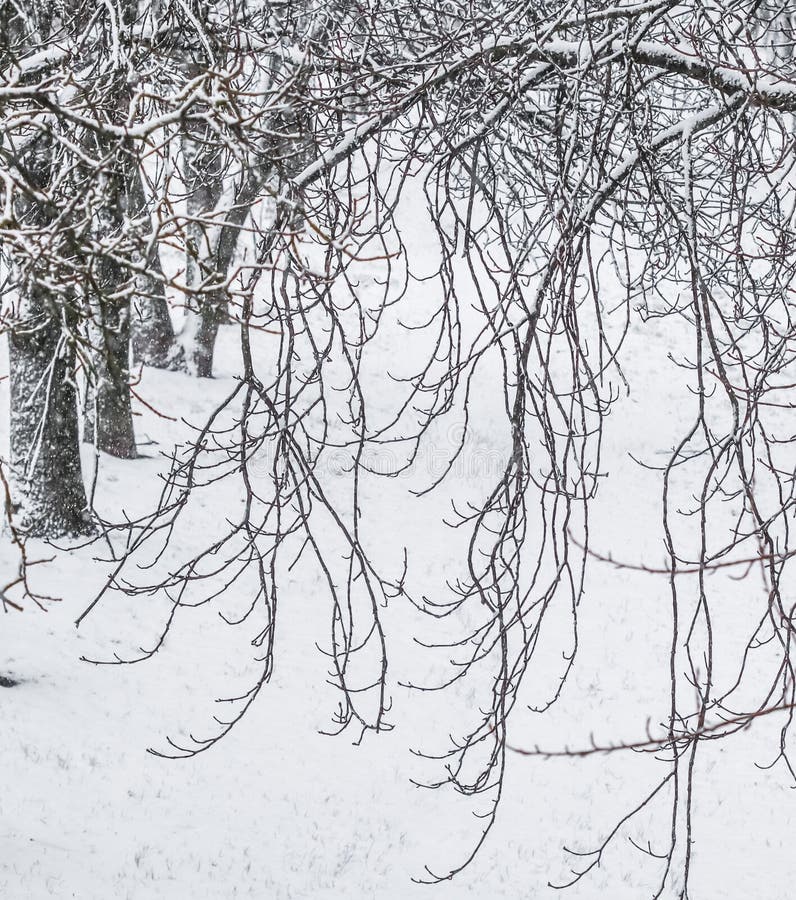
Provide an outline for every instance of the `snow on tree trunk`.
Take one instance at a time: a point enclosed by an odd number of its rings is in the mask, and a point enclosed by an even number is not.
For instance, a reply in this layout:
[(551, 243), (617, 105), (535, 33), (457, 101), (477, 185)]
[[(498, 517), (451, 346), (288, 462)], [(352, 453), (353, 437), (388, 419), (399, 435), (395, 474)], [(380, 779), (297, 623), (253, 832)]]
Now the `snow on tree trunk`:
[(181, 337), (186, 362), (189, 372), (199, 377), (211, 378), (212, 373), (215, 342), (220, 322), (220, 312), (223, 308), (223, 299), (217, 299), (212, 295), (209, 299), (192, 304), (186, 311)]
[(87, 534), (93, 532), (81, 471), (73, 345), (57, 316), (55, 304), (49, 303), (41, 288), (33, 288), (24, 305), (28, 307), (9, 332), (10, 403), (10, 440), (13, 500), (20, 512), (20, 527), (31, 536), (53, 538), (68, 535)]

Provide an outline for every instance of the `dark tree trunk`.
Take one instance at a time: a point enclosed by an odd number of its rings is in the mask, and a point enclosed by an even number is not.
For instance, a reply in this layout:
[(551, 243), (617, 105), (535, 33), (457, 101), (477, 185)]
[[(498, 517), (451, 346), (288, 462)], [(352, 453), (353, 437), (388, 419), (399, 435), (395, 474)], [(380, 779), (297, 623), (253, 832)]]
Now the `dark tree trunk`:
[(226, 301), (226, 294), (216, 287), (226, 276), (226, 268), (219, 265), (212, 228), (208, 229), (205, 223), (215, 210), (222, 196), (221, 152), (210, 129), (194, 126), (183, 136), (184, 177), (187, 190), (187, 208), (188, 214), (186, 252), (186, 283), (190, 291), (186, 308), (184, 325), (180, 336), (189, 372), (200, 377), (211, 377), (215, 342)]
[[(94, 532), (82, 476), (75, 371), (76, 308), (69, 288), (57, 294), (44, 287), (40, 280), (56, 281), (38, 253), (11, 241), (8, 252), (20, 306), (9, 321), (8, 338), (10, 395), (9, 400), (10, 487), (20, 529), (32, 537), (56, 538), (68, 535), (85, 535)], [(43, 130), (32, 139), (18, 163), (29, 185), (45, 193), (51, 182), (54, 143), (51, 135)], [(20, 190), (14, 204), (15, 214), (33, 236), (56, 217), (59, 210)], [(4, 4), (0, 14), (0, 64), (8, 65), (7, 50), (23, 39), (30, 26), (19, 5)], [(43, 35), (49, 32), (45, 8), (38, 24)]]
[[(94, 443), (97, 449), (120, 458), (134, 459), (137, 455), (131, 405), (130, 376), (131, 310), (130, 290), (133, 273), (119, 258), (103, 249), (87, 258), (87, 276), (84, 285), (90, 347), (89, 387), (86, 406), (87, 420), (83, 438)], [(132, 224), (146, 212), (146, 197), (141, 179), (139, 152), (133, 141), (119, 141), (104, 134), (85, 135), (87, 141), (106, 163), (92, 178), (102, 202), (92, 215), (92, 227), (96, 243), (100, 246), (135, 236)], [(115, 124), (123, 125), (129, 112), (132, 90), (129, 80), (117, 80), (108, 109)], [(138, 5), (136, 0), (120, 0), (115, 5), (125, 40), (130, 42)]]
[(84, 440), (95, 444), (99, 450), (120, 458), (132, 459), (137, 456), (131, 405), (129, 358), (130, 336), (130, 302), (103, 300), (92, 305), (89, 332), (92, 350), (91, 354), (93, 370), (90, 374), (85, 413)]
[(137, 292), (132, 305), (132, 349), (134, 362), (144, 364), (152, 367), (174, 371), (186, 371), (185, 352), (177, 341), (166, 299), (158, 282), (145, 276), (139, 276), (136, 280)]
[(93, 526), (87, 510), (87, 500), (81, 472), (73, 343), (65, 338), (66, 331), (56, 316), (57, 304), (45, 302), (41, 289), (33, 288), (23, 317), (9, 331), (10, 393), (10, 439), (13, 499), (20, 512), (20, 526), (28, 535), (47, 538), (92, 533)]
[[(148, 250), (147, 268), (154, 272), (155, 277), (142, 272), (135, 277), (135, 295), (132, 305), (132, 317), (131, 326), (133, 360), (157, 368), (175, 371), (186, 371), (184, 351), (177, 340), (171, 319), (162, 278), (162, 273), (156, 243)], [(133, 219), (146, 214), (147, 204), (145, 191), (139, 166), (134, 165), (128, 190), (129, 204)], [(136, 261), (144, 261), (143, 252)]]
[[(131, 405), (130, 378), (131, 305), (129, 288), (132, 276), (130, 268), (111, 255), (102, 253), (88, 259), (88, 277), (85, 283), (85, 304), (90, 351), (90, 366), (85, 414), (84, 440), (94, 443), (97, 449), (119, 458), (132, 459), (137, 456)], [(131, 208), (138, 212), (142, 187), (138, 178), (138, 159), (131, 146), (121, 146), (115, 152), (112, 163), (100, 176), (103, 206), (97, 210), (94, 225), (97, 242), (124, 234), (129, 225)], [(97, 148), (106, 151), (104, 136)]]
[(186, 312), (181, 338), (188, 371), (199, 377), (211, 378), (212, 374), (215, 343), (220, 323), (220, 313), (223, 307), (223, 300), (215, 300), (212, 295), (208, 298), (198, 302), (194, 299)]

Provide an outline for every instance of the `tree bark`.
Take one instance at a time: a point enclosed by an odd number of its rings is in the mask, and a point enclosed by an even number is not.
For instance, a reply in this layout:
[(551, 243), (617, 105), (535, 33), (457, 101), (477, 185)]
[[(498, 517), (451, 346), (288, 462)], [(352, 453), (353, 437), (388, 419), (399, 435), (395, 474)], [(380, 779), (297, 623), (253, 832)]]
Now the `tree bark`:
[(132, 306), (132, 350), (134, 362), (143, 364), (156, 368), (174, 371), (187, 371), (184, 348), (177, 341), (168, 306), (162, 287), (155, 279), (150, 279), (146, 276), (139, 276), (136, 280), (137, 291)]
[[(133, 360), (157, 368), (175, 371), (186, 371), (185, 354), (177, 339), (172, 322), (166, 297), (156, 242), (149, 250), (149, 257), (146, 261), (148, 269), (155, 272), (156, 277), (143, 273), (135, 276), (135, 295), (132, 305), (131, 333)], [(147, 199), (139, 166), (135, 165), (132, 170), (128, 193), (131, 216), (136, 219), (147, 214)], [(145, 258), (143, 253), (134, 261), (141, 261)]]
[[(130, 395), (131, 289), (135, 281), (128, 266), (109, 254), (101, 252), (87, 259), (87, 276), (84, 286), (90, 354), (90, 366), (85, 411), (84, 440), (94, 443), (97, 449), (119, 458), (132, 459), (137, 457)], [(103, 205), (96, 210), (94, 224), (97, 243), (124, 234), (130, 227), (130, 209), (138, 210), (135, 185), (138, 181), (138, 158), (131, 146), (118, 147), (108, 168), (99, 175)], [(106, 150), (104, 137), (99, 143), (99, 150)]]
[(58, 303), (48, 303), (42, 288), (32, 287), (27, 298), (25, 314), (12, 325), (9, 334), (11, 485), (14, 504), (20, 510), (20, 527), (30, 536), (52, 538), (68, 535), (85, 535), (94, 530), (89, 514), (81, 470), (73, 344), (68, 338), (68, 330), (57, 317)]
[(193, 299), (186, 311), (181, 337), (187, 367), (189, 372), (199, 377), (208, 378), (212, 377), (215, 342), (221, 320), (221, 312), (223, 308), (224, 299), (215, 299), (215, 295), (211, 295), (206, 299)]
[[(9, 256), (20, 305), (9, 320), (8, 337), (10, 395), (9, 400), (10, 488), (20, 530), (33, 537), (52, 538), (93, 533), (94, 526), (89, 513), (81, 466), (75, 368), (75, 341), (77, 312), (72, 293), (68, 288), (58, 295), (41, 284), (42, 275), (53, 281), (46, 262), (32, 249), (10, 241)], [(26, 183), (39, 192), (46, 192), (51, 182), (54, 144), (51, 134), (42, 131), (29, 144), (17, 163)], [(35, 235), (57, 215), (58, 209), (21, 190), (14, 200), (15, 215)], [(9, 62), (7, 49), (23, 41), (29, 27), (18, 6), (3, 4), (0, 14), (0, 61), (4, 68)], [(38, 24), (42, 34), (49, 33), (48, 12), (44, 7)]]
[(183, 136), (184, 178), (186, 184), (188, 221), (186, 228), (186, 283), (189, 293), (181, 339), (189, 372), (200, 377), (212, 377), (214, 347), (226, 299), (225, 291), (212, 287), (226, 277), (226, 268), (220, 267), (214, 240), (214, 233), (219, 228), (208, 225), (208, 219), (214, 212), (222, 196), (223, 178), (220, 149), (214, 141), (212, 132), (201, 126), (194, 126)]
[(99, 450), (120, 458), (132, 459), (137, 457), (131, 405), (129, 360), (130, 336), (130, 302), (101, 300), (91, 303), (91, 318), (89, 324), (92, 370), (89, 377), (84, 423), (84, 440), (94, 444)]

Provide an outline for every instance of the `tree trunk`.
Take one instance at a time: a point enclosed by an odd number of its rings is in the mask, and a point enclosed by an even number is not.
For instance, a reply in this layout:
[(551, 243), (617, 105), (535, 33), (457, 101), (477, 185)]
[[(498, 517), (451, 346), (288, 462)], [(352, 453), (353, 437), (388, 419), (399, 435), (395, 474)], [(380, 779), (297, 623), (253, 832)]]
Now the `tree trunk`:
[(31, 536), (53, 538), (68, 535), (90, 534), (94, 529), (87, 509), (86, 495), (81, 472), (73, 346), (56, 315), (57, 304), (47, 304), (41, 288), (32, 288), (25, 313), (9, 331), (11, 484), (14, 503), (20, 510), (20, 527)]
[[(171, 319), (162, 279), (143, 273), (135, 276), (135, 296), (132, 306), (132, 349), (134, 361), (158, 368), (176, 371), (186, 371), (185, 356), (176, 336)], [(147, 214), (147, 200), (139, 165), (134, 165), (127, 194), (131, 217), (136, 219)], [(147, 268), (162, 276), (157, 244), (153, 244), (149, 251)], [(145, 258), (143, 253), (134, 260), (139, 263)]]
[(186, 311), (181, 337), (188, 371), (199, 377), (211, 378), (212, 373), (215, 342), (220, 323), (220, 312), (223, 308), (223, 299), (216, 299), (213, 294), (207, 299), (194, 299)]
[(186, 371), (185, 352), (177, 341), (167, 302), (160, 283), (143, 275), (136, 278), (137, 291), (132, 306), (132, 349), (134, 362), (157, 368), (174, 371)]
[[(55, 538), (67, 535), (85, 535), (94, 532), (82, 477), (75, 372), (75, 334), (78, 315), (70, 288), (56, 294), (41, 283), (59, 280), (35, 249), (35, 235), (58, 215), (58, 208), (41, 202), (39, 197), (20, 191), (14, 201), (14, 213), (32, 236), (33, 249), (10, 240), (9, 253), (13, 280), (19, 299), (19, 308), (10, 317), (8, 329), (10, 392), (9, 401), (10, 487), (20, 529), (32, 537)], [(51, 135), (44, 130), (29, 143), (18, 164), (28, 184), (44, 193), (50, 185), (54, 158), (54, 142)], [(5, 59), (4, 51), (29, 28), (16, 9), (11, 16), (0, 16), (0, 61)]]
[(194, 126), (183, 137), (184, 177), (187, 193), (186, 285), (190, 289), (181, 337), (188, 369), (191, 373), (200, 377), (212, 377), (214, 346), (226, 299), (225, 291), (211, 289), (226, 278), (226, 268), (219, 265), (213, 235), (216, 230), (206, 224), (222, 197), (223, 177), (221, 166), (222, 155), (211, 131), (201, 126)]
[(103, 300), (91, 304), (91, 319), (89, 324), (92, 370), (90, 374), (85, 411), (84, 441), (96, 444), (97, 449), (120, 458), (132, 459), (137, 457), (131, 405), (129, 359), (130, 335), (130, 302)]
[[(90, 367), (85, 412), (84, 440), (94, 443), (97, 449), (119, 458), (132, 459), (137, 457), (132, 415), (130, 387), (130, 291), (132, 274), (129, 267), (109, 254), (102, 253), (88, 259), (88, 276), (85, 282), (85, 304), (90, 351)], [(97, 242), (124, 234), (130, 227), (132, 209), (138, 211), (143, 189), (139, 180), (138, 159), (131, 147), (123, 146), (117, 149), (113, 163), (99, 175), (103, 204), (96, 212), (94, 226)], [(97, 149), (106, 150), (104, 137)]]

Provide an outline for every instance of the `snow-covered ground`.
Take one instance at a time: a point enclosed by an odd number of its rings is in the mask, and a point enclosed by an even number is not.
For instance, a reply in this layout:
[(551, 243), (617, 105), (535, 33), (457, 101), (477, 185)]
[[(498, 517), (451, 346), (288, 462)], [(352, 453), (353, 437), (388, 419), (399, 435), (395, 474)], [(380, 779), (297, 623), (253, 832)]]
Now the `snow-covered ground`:
[[(281, 595), (274, 678), (243, 720), (218, 746), (190, 760), (169, 761), (145, 752), (168, 749), (165, 737), (209, 733), (217, 699), (246, 689), (257, 670), (250, 629), (227, 627), (212, 607), (183, 611), (159, 655), (136, 666), (93, 666), (80, 658), (110, 659), (150, 644), (165, 612), (156, 600), (107, 596), (78, 630), (73, 621), (95, 594), (109, 568), (103, 545), (53, 550), (31, 542), (30, 555), (56, 557), (31, 573), (36, 588), (62, 598), (42, 612), (31, 605), (0, 620), (0, 673), (20, 682), (0, 692), (0, 897), (14, 900), (75, 897), (81, 900), (181, 900), (185, 898), (363, 898), (451, 900), (468, 897), (550, 898), (578, 861), (563, 849), (592, 850), (654, 785), (664, 766), (647, 753), (546, 760), (510, 755), (504, 797), (495, 828), (476, 860), (453, 881), (430, 886), (413, 883), (426, 867), (443, 874), (465, 857), (479, 833), (484, 804), (412, 784), (441, 778), (442, 767), (411, 752), (444, 750), (479, 693), (470, 682), (449, 693), (417, 693), (400, 685), (443, 677), (449, 653), (421, 649), (411, 640), (430, 625), (408, 602), (396, 600), (385, 611), (394, 730), (352, 745), (352, 735), (324, 737), (336, 700), (321, 652), (328, 627), (328, 601), (312, 566), (296, 568)], [(562, 658), (554, 628), (529, 673), (509, 730), (512, 745), (556, 748), (637, 739), (669, 714), (670, 599), (666, 579), (592, 562), (580, 614), (580, 654), (559, 702), (542, 716), (526, 708), (549, 694)], [(784, 900), (793, 896), (796, 859), (787, 843), (796, 818), (796, 800), (782, 770), (757, 769), (775, 756), (780, 723), (774, 715), (729, 741), (705, 744), (697, 761), (692, 898)], [(634, 322), (623, 357), (630, 390), (607, 420), (603, 483), (592, 510), (592, 547), (631, 562), (661, 563), (661, 475), (632, 461), (660, 462), (693, 414), (683, 375), (667, 357), (685, 341), (683, 326), (673, 321)], [(500, 395), (482, 386), (464, 460), (439, 493), (415, 499), (406, 488), (422, 486), (422, 471), (406, 478), (365, 480), (362, 500), (381, 565), (399, 574), (404, 545), (409, 548), (409, 590), (442, 597), (446, 579), (461, 573), (463, 537), (442, 524), (449, 499), (483, 492), (506, 450)], [(137, 403), (136, 429), (144, 457), (133, 462), (102, 458), (97, 505), (110, 518), (145, 509), (155, 498), (165, 451), (187, 436), (185, 424), (164, 420)], [(567, 892), (575, 900), (650, 898), (658, 882), (661, 864), (633, 847), (627, 837), (655, 850), (670, 827), (663, 801), (630, 824), (607, 850), (601, 866)], [(146, 369), (138, 392), (164, 412), (198, 422), (232, 386), (237, 368), (236, 331), (230, 326), (221, 332), (216, 377), (210, 382)], [(764, 597), (763, 585), (716, 573), (710, 586), (725, 602), (717, 629), (719, 679), (737, 662), (737, 646)], [(198, 499), (191, 510), (190, 533), (179, 536), (169, 552), (178, 560), (188, 545), (210, 535), (239, 499), (220, 490)], [(0, 545), (0, 566), (15, 565), (7, 534)], [(235, 592), (224, 602), (246, 604)]]

